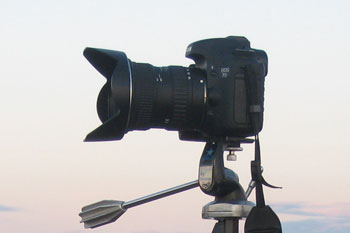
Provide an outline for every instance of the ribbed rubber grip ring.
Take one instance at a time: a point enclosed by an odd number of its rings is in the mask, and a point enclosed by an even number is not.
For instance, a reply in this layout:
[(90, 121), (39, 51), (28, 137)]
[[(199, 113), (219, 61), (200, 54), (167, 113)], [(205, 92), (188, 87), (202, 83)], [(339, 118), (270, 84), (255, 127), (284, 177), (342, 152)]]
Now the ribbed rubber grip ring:
[(189, 102), (188, 94), (190, 93), (188, 89), (189, 82), (187, 79), (186, 71), (185, 69), (181, 67), (182, 68), (176, 68), (171, 70), (172, 73), (172, 77), (174, 77), (173, 101), (173, 107), (172, 126), (176, 127), (180, 127), (182, 125), (186, 123), (188, 111)]

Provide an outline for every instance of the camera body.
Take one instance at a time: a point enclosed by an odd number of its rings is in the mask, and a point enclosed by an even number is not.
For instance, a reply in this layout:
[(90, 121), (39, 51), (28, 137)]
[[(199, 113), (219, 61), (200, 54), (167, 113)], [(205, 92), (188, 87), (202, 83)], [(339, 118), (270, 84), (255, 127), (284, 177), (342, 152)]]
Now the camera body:
[(107, 80), (98, 97), (97, 106), (98, 114), (103, 124), (86, 136), (86, 141), (96, 141), (119, 140), (128, 132), (134, 130), (146, 130), (152, 128), (160, 128), (179, 131), (180, 140), (201, 141), (238, 141), (248, 136), (256, 135), (262, 128), (263, 121), (264, 81), (267, 74), (267, 56), (264, 51), (251, 48), (248, 40), (243, 37), (232, 36), (224, 38), (207, 39), (195, 42), (187, 46), (186, 57), (194, 60), (195, 64), (185, 67), (178, 66), (156, 67), (149, 64), (132, 62), (123, 52), (102, 49), (86, 48), (83, 54), (89, 61)]
[(206, 75), (206, 107), (205, 122), (201, 130), (179, 131), (180, 139), (185, 140), (204, 141), (220, 139), (224, 139), (228, 137), (240, 138), (254, 135), (262, 130), (263, 120), (264, 86), (264, 80), (267, 73), (267, 55), (263, 50), (250, 49), (250, 42), (244, 37), (231, 36), (226, 38), (209, 39), (196, 42), (189, 45), (186, 51), (186, 57), (193, 59), (195, 63), (194, 67), (203, 71)]

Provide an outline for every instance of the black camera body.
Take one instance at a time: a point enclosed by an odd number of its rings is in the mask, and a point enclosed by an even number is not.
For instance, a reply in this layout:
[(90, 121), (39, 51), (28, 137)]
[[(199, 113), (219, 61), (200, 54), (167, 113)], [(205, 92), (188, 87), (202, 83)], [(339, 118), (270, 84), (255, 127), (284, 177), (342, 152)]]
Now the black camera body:
[(132, 62), (126, 56), (123, 52), (100, 49), (86, 48), (84, 52), (85, 56), (98, 71), (107, 78), (107, 82), (100, 92), (97, 103), (97, 108), (102, 125), (87, 136), (86, 141), (120, 140), (128, 131), (137, 130), (146, 130), (152, 128), (160, 128), (179, 131), (180, 140), (203, 141), (216, 141), (242, 139), (246, 137), (255, 135), (261, 131), (263, 123), (264, 82), (267, 73), (267, 54), (261, 50), (252, 49), (248, 40), (243, 37), (230, 36), (226, 38), (207, 39), (195, 42), (187, 46), (186, 57), (194, 60), (195, 64), (185, 67), (178, 66), (156, 67), (149, 64)]
[[(197, 138), (204, 139), (220, 137), (242, 137), (251, 136), (261, 131), (263, 122), (264, 81), (264, 79), (267, 74), (267, 55), (263, 50), (250, 49), (250, 43), (245, 37), (235, 37), (231, 36), (226, 38), (210, 39), (199, 41), (189, 45), (186, 51), (186, 57), (193, 59), (195, 63), (194, 67), (202, 70), (206, 75), (207, 104), (206, 105), (206, 121), (201, 131), (184, 131), (180, 131), (180, 138), (184, 140), (196, 140)], [(252, 114), (255, 114), (258, 122), (254, 123), (252, 119)]]

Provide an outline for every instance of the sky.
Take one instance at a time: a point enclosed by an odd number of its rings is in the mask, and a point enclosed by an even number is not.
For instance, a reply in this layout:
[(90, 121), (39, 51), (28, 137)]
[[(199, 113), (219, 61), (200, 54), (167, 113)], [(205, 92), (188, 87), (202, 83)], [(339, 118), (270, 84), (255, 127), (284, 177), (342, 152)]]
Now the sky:
[[(186, 46), (197, 40), (235, 35), (248, 37), (253, 48), (265, 50), (269, 58), (269, 72), (265, 84), (265, 99), (264, 128), (260, 135), (265, 180), (274, 185), (283, 186), (282, 190), (265, 189), (265, 199), (281, 219), (283, 232), (334, 233), (350, 232), (350, 186), (348, 141), (349, 123), (350, 79), (348, 70), (350, 49), (350, 2), (345, 0), (323, 1), (282, 0), (250, 1), (186, 1), (182, 0), (174, 1), (106, 1), (66, 1), (12, 1), (0, 0), (0, 104), (1, 108), (0, 153), (0, 230), (7, 233), (86, 233), (122, 232), (127, 233), (210, 233), (215, 221), (201, 219), (201, 208), (213, 199), (196, 189), (130, 209), (117, 222), (91, 230), (84, 229), (78, 214), (82, 206), (106, 199), (126, 201), (197, 179), (198, 165), (204, 143), (179, 141), (177, 132), (158, 130), (127, 133), (122, 141), (95, 143), (83, 143), (84, 136), (100, 124), (96, 111), (96, 98), (105, 80), (81, 55), (86, 46), (124, 51), (132, 61), (149, 63), (157, 66), (176, 65), (188, 66), (192, 61), (184, 57)], [(253, 145), (244, 145), (244, 151), (238, 153), (238, 161), (225, 163), (239, 175), (241, 184), (246, 188), (250, 178), (249, 164), (253, 157)]]

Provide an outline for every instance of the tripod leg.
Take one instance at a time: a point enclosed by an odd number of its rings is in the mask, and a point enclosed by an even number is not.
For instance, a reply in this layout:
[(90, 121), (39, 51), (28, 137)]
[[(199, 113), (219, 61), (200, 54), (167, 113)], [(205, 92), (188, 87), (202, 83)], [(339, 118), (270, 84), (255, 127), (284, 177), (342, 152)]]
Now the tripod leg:
[(212, 233), (224, 233), (224, 221), (218, 221), (215, 225), (213, 229)]
[(227, 219), (223, 222), (225, 222), (225, 229), (224, 233), (238, 233), (238, 227), (239, 219), (237, 218), (230, 218), (232, 219)]
[(239, 225), (239, 219), (237, 218), (230, 218), (223, 220), (219, 221), (216, 223), (212, 232), (213, 233), (238, 233)]

